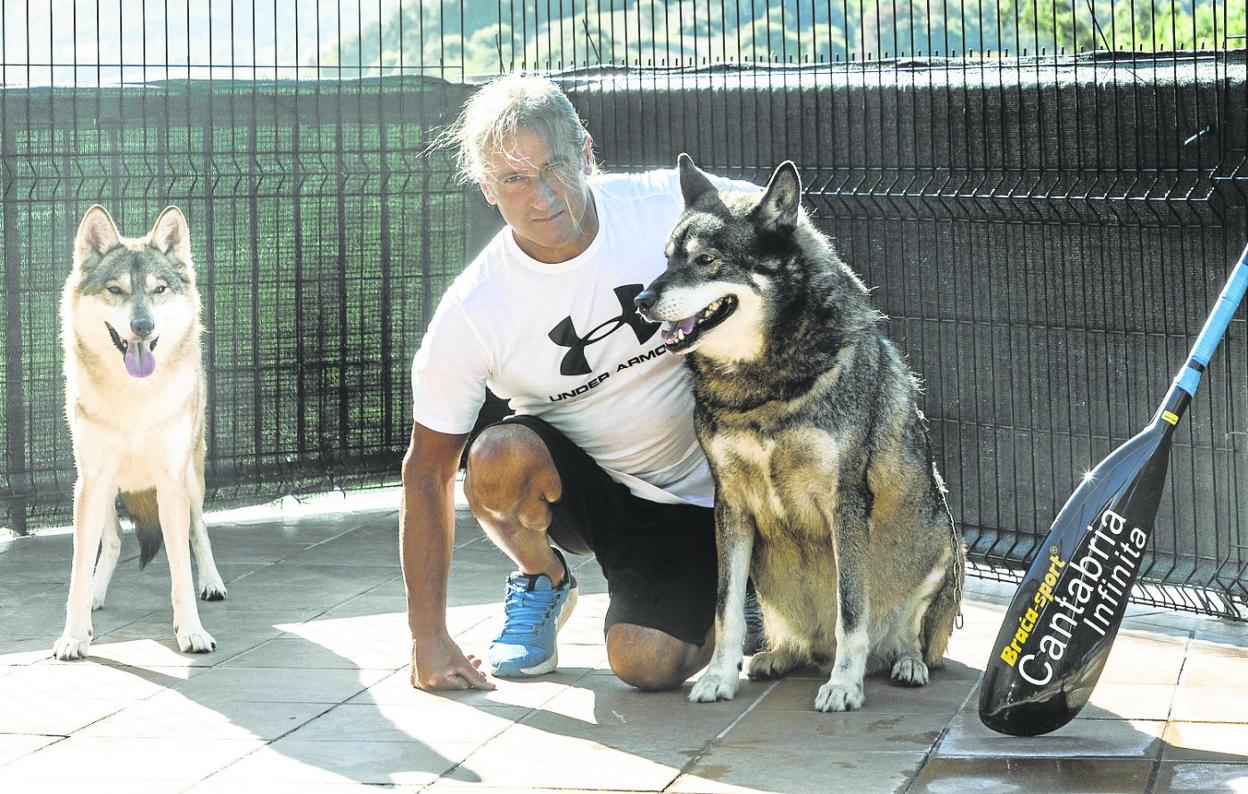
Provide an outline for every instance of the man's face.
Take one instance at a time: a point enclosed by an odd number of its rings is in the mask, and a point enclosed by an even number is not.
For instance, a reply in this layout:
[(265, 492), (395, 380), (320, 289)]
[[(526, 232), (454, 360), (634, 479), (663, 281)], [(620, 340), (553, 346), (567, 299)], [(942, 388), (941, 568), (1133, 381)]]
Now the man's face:
[(539, 136), (527, 129), (519, 128), (512, 147), (485, 158), (490, 176), (479, 183), (487, 201), (498, 207), (521, 249), (537, 260), (550, 263), (566, 261), (582, 253), (594, 239), (598, 226), (586, 178), (591, 142), (587, 140), (578, 160), (569, 162), (549, 152)]

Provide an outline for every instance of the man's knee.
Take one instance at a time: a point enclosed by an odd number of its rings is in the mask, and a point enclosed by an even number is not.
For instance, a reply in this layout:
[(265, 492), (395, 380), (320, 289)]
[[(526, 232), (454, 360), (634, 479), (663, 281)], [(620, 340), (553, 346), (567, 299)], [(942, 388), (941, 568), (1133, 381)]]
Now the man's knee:
[(705, 662), (703, 649), (654, 629), (630, 624), (615, 624), (607, 632), (608, 661), (615, 674), (624, 682), (643, 691), (663, 691), (677, 688)]
[(470, 508), (476, 516), (519, 520), (526, 526), (535, 522), (544, 526), (549, 520), (547, 504), (558, 499), (560, 493), (559, 478), (548, 449), (536, 432), (520, 424), (505, 424), (488, 427), (475, 439), (468, 452), (464, 492)]

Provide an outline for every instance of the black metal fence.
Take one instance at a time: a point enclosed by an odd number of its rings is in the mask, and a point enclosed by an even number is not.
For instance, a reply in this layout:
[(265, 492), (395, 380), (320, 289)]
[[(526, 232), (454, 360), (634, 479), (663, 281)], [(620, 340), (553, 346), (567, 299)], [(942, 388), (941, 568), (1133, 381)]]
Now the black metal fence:
[[(496, 223), (454, 179), (446, 152), (422, 153), (481, 76), (516, 69), (555, 71), (588, 123), (609, 170), (667, 166), (688, 150), (708, 169), (762, 181), (782, 158), (799, 162), (811, 209), (891, 317), (890, 330), (927, 382), (924, 405), (954, 510), (981, 575), (1009, 576), (1026, 560), (1082, 472), (1147, 421), (1247, 234), (1245, 2), (1051, 2), (944, 3), (579, 0), (558, 3), (350, 2), (102, 0), (95, 4), (0, 5), (0, 140), (2, 227), (0, 525), (19, 529), (67, 520), (73, 465), (62, 410), (57, 304), (80, 214), (97, 201), (110, 208), (125, 233), (140, 234), (168, 202), (187, 211), (205, 306), (210, 397), (210, 485), (217, 499), (393, 479), (410, 429), (408, 366), (437, 298)], [(1245, 323), (1236, 319), (1178, 438), (1170, 482), (1139, 601), (1242, 617), (1248, 598), (1248, 392)]]

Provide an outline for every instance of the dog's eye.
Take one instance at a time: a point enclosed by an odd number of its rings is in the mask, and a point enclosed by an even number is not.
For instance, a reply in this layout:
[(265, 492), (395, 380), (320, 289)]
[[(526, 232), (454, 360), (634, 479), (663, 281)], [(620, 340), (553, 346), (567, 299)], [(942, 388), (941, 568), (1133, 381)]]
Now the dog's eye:
[(123, 294), (123, 290), (119, 287), (115, 285), (111, 285), (107, 287), (107, 290), (110, 294), (119, 296)]
[(167, 289), (166, 285), (160, 284), (153, 290), (154, 294), (160, 294), (164, 293)]
[(695, 259), (696, 264), (707, 265), (715, 261), (716, 257), (707, 253), (700, 253)]

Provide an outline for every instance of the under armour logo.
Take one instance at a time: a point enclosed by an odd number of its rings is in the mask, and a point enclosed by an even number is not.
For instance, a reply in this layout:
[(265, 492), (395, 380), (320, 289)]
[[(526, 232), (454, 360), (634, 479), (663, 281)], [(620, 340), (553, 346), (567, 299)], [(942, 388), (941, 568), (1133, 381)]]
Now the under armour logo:
[(582, 337), (577, 332), (571, 317), (564, 318), (547, 335), (557, 346), (569, 348), (560, 365), (560, 374), (567, 376), (583, 375), (592, 372), (584, 351), (588, 346), (604, 339), (625, 325), (633, 330), (639, 343), (647, 341), (659, 329), (659, 324), (645, 321), (637, 313), (634, 300), (643, 288), (643, 284), (632, 284), (618, 287), (613, 290), (621, 306), (621, 313), (595, 327)]

